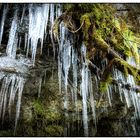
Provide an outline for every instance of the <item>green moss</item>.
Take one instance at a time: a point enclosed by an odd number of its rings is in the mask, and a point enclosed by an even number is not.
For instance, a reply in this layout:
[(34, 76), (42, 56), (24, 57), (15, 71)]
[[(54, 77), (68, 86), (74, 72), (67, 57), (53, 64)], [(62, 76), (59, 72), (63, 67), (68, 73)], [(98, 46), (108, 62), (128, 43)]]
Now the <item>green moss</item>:
[(25, 107), (24, 109), (23, 118), (25, 123), (31, 123), (33, 118), (32, 114), (33, 116), (32, 112), (31, 107)]
[(32, 108), (33, 106), (34, 116), (36, 118), (38, 118), (38, 116), (45, 119), (46, 117), (46, 110), (44, 106), (40, 100), (35, 100), (34, 102), (33, 100)]
[(73, 11), (73, 10), (75, 6), (74, 4), (63, 4), (63, 10), (68, 12), (69, 11)]
[(59, 111), (58, 110), (56, 101), (51, 101), (51, 103), (47, 109), (46, 108), (46, 113), (47, 115), (46, 116), (47, 120), (51, 122), (58, 121), (62, 119), (62, 117)]
[(14, 136), (13, 131), (14, 130), (10, 131), (12, 130), (0, 130), (0, 136), (2, 137), (6, 137), (11, 136), (9, 137)]
[(100, 82), (100, 86), (99, 89), (101, 93), (103, 93), (107, 91), (107, 87), (111, 84), (113, 79), (112, 78), (112, 77), (110, 73), (108, 73), (107, 78)]
[(55, 101), (51, 101), (49, 105), (48, 106), (44, 106), (44, 105), (41, 101), (37, 100), (33, 102), (34, 118), (35, 116), (34, 120), (35, 119), (39, 120), (37, 119), (47, 120), (47, 122), (52, 122), (56, 121), (61, 120), (61, 115), (58, 111), (58, 109)]
[(93, 37), (95, 41), (97, 46), (100, 46), (100, 49), (107, 51), (109, 48), (108, 44), (107, 44), (101, 36), (102, 35), (100, 35), (96, 32), (94, 32), (93, 35)]
[[(58, 112), (57, 105), (57, 101), (54, 100), (46, 102), (45, 100), (37, 99), (27, 104), (25, 108), (25, 110), (23, 115), (23, 119), (20, 124), (20, 121), (19, 123), (16, 134), (20, 136), (53, 136), (57, 136), (61, 135), (62, 128), (58, 126), (59, 127), (55, 126), (53, 128), (53, 124), (55, 124), (60, 123), (63, 118), (64, 117)], [(50, 133), (53, 132), (55, 133)], [(52, 129), (51, 127), (52, 125)]]
[(63, 127), (59, 125), (48, 125), (46, 129), (46, 133), (48, 133), (45, 135), (50, 136), (54, 136), (52, 137), (57, 136), (62, 136), (63, 134)]
[[(120, 49), (122, 49), (124, 54), (128, 57), (133, 56), (135, 57), (135, 61), (138, 67), (140, 64), (140, 62), (138, 48), (138, 44), (139, 40), (138, 42), (137, 39), (133, 32), (129, 29), (125, 22), (121, 19), (121, 21), (118, 20), (120, 19), (116, 19), (112, 22), (115, 22), (113, 23), (118, 32), (119, 35), (120, 33), (121, 39), (121, 43), (123, 47)], [(117, 50), (119, 46), (120, 46), (118, 42), (117, 40), (117, 45), (114, 46), (117, 47)], [(119, 38), (116, 39), (119, 40)], [(114, 41), (113, 39), (112, 42)]]
[(91, 23), (90, 19), (89, 14), (84, 14), (81, 18), (81, 25), (83, 21), (84, 23), (83, 30), (83, 34), (85, 38), (85, 40), (88, 40), (89, 32), (90, 31), (88, 31), (91, 25)]

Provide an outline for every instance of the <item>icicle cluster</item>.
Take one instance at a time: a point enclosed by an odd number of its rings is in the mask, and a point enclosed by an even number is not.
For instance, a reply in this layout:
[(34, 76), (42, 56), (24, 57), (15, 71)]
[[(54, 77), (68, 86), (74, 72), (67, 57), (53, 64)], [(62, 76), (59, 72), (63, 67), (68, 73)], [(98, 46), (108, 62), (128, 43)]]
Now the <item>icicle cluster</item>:
[(80, 88), (80, 92), (82, 97), (83, 109), (83, 117), (84, 131), (84, 135), (86, 136), (90, 135), (87, 133), (89, 132), (88, 127), (88, 108), (87, 106), (88, 98), (90, 98), (91, 109), (92, 109), (93, 120), (95, 120), (95, 125), (96, 123), (96, 119), (95, 106), (94, 101), (93, 90), (92, 79), (90, 70), (89, 70), (87, 61), (86, 56), (86, 48), (84, 44), (84, 42), (81, 47), (82, 63), (81, 76), (82, 78)]
[[(6, 56), (4, 56), (0, 57), (0, 69), (5, 72), (1, 72), (0, 75), (2, 84), (1, 89), (1, 98), (0, 109), (1, 113), (0, 114), (3, 120), (4, 120), (5, 112), (9, 107), (9, 116), (11, 113), (11, 107), (13, 103), (14, 105), (14, 99), (18, 98), (17, 99), (16, 101), (17, 103), (16, 112), (15, 127), (16, 129), (18, 118), (19, 118), (21, 99), (22, 92), (24, 84), (26, 80), (27, 79), (24, 79), (22, 75), (26, 75), (28, 72), (28, 68), (34, 65), (35, 63), (35, 59), (37, 51), (37, 48), (40, 44), (40, 49), (42, 54), (43, 42), (45, 38), (46, 40), (48, 33), (53, 41), (52, 31), (51, 30), (54, 20), (61, 14), (60, 5), (61, 4), (29, 4), (28, 7), (25, 5), (23, 6), (21, 18), (19, 18), (19, 10), (18, 8), (14, 9), (14, 15), (12, 19), (11, 24), (9, 35), (9, 37), (6, 49)], [(23, 25), (21, 24), (25, 22), (26, 22), (25, 13), (28, 9), (29, 16), (28, 31), (29, 32), (24, 34), (25, 38), (24, 38), (18, 34), (19, 26)], [(0, 46), (1, 44), (4, 30), (4, 26), (6, 18), (8, 11), (8, 5), (4, 5), (0, 25)], [(26, 51), (26, 57), (22, 55), (17, 55), (17, 48), (22, 49), (21, 46), (23, 39), (25, 40), (24, 43), (24, 51)], [(39, 84), (38, 96), (40, 96), (41, 90), (42, 77), (41, 79), (40, 77)], [(30, 51), (31, 55), (31, 60), (27, 57)], [(48, 23), (50, 23), (50, 27), (49, 28)], [(55, 53), (55, 48), (54, 50), (54, 55)]]
[[(118, 80), (116, 81), (120, 81), (122, 82), (118, 83), (118, 89), (120, 96), (121, 101), (124, 102), (123, 96), (125, 98), (125, 102), (126, 102), (128, 108), (132, 106), (134, 106), (135, 110), (135, 118), (139, 118), (140, 116), (140, 100), (139, 93), (138, 95), (134, 89), (133, 91), (133, 87), (135, 87), (136, 83), (135, 85), (135, 81), (133, 76), (128, 74), (128, 77), (125, 77), (124, 74), (120, 71), (116, 69), (114, 71), (114, 79)], [(135, 60), (131, 57), (127, 59), (127, 62), (131, 65), (136, 66)], [(128, 84), (132, 87), (129, 89), (125, 89), (127, 88), (122, 85), (126, 83)]]
[[(16, 129), (18, 119), (19, 119), (20, 110), (21, 102), (22, 93), (25, 81), (26, 80), (22, 77), (18, 76), (15, 74), (10, 74), (0, 73), (0, 79), (2, 83), (0, 93), (0, 116), (2, 120), (2, 124), (3, 123), (5, 115), (5, 112), (8, 111), (9, 113), (9, 117), (11, 118), (12, 105), (16, 104), (15, 103), (15, 99), (17, 101), (16, 106), (16, 112), (15, 123), (15, 127)], [(17, 95), (17, 100), (16, 98)]]
[(29, 26), (28, 39), (27, 54), (27, 56), (29, 52), (29, 48), (31, 50), (33, 63), (35, 63), (35, 58), (37, 49), (38, 41), (40, 41), (41, 45), (41, 54), (42, 52), (43, 45), (44, 33), (45, 33), (48, 21), (49, 8), (49, 4), (44, 4), (40, 6), (33, 6), (33, 5), (32, 3), (29, 7)]
[[(74, 45), (72, 36), (68, 35), (69, 34), (70, 34), (66, 28), (65, 27), (63, 23), (61, 23), (60, 26), (60, 36), (59, 45), (58, 64), (58, 69), (59, 85), (59, 89), (61, 94), (62, 88), (62, 82), (64, 82), (65, 91), (64, 100), (64, 107), (67, 111), (68, 107), (68, 103), (70, 96), (70, 94), (67, 94), (71, 92), (72, 100), (76, 108), (76, 114), (78, 114), (78, 109), (77, 104), (78, 98), (77, 100), (78, 90), (78, 80), (77, 80), (79, 69), (80, 71), (80, 67), (78, 67), (78, 56), (77, 49), (72, 45), (73, 43)], [(95, 121), (96, 124), (96, 119), (95, 108), (92, 84), (92, 80), (90, 71), (88, 68), (88, 64), (86, 58), (86, 48), (84, 44), (82, 44), (81, 49), (82, 63), (81, 61), (82, 66), (81, 71), (81, 78), (80, 93), (82, 97), (83, 111), (83, 119), (84, 131), (84, 135), (86, 136), (90, 135), (87, 133), (89, 132), (88, 127), (88, 109), (87, 104), (89, 97), (92, 110), (93, 118)], [(70, 68), (72, 68), (72, 72), (71, 70), (73, 76), (71, 85), (72, 89), (69, 91), (68, 92), (69, 79), (69, 74)]]

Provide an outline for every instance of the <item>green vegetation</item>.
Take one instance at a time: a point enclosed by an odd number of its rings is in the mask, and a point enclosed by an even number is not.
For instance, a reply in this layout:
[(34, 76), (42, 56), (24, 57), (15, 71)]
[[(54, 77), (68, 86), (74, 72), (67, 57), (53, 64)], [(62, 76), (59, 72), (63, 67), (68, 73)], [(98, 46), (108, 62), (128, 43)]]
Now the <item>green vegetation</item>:
[(57, 136), (62, 136), (63, 132), (63, 127), (58, 125), (48, 125), (46, 128), (47, 137), (48, 136), (54, 136), (52, 137)]
[[(102, 55), (108, 59), (110, 67), (115, 66), (127, 76), (129, 74), (133, 75), (137, 84), (139, 85), (140, 83), (140, 68), (139, 70), (140, 63), (140, 59), (139, 48), (140, 40), (138, 36), (131, 30), (130, 25), (127, 25), (125, 21), (120, 17), (116, 15), (116, 11), (115, 10), (112, 6), (111, 4), (64, 4), (64, 16), (61, 17), (61, 20), (59, 20), (59, 24), (60, 24), (62, 20), (66, 25), (68, 25), (70, 21), (66, 20), (69, 16), (71, 20), (76, 22), (72, 23), (78, 28), (80, 24), (82, 27), (79, 33), (83, 38), (82, 42), (84, 42), (86, 46), (88, 51), (87, 54), (87, 59), (91, 59), (93, 55), (98, 55), (98, 52), (102, 51)], [(108, 84), (110, 84), (112, 80), (110, 72), (110, 76), (106, 76), (102, 75), (102, 77), (106, 77), (106, 79), (102, 78), (104, 80), (99, 82), (102, 84), (100, 85), (101, 91), (103, 90), (104, 91)], [(128, 58), (134, 56), (136, 67), (131, 65), (125, 60)], [(58, 21), (57, 20), (55, 25), (59, 26), (58, 25)], [(81, 41), (81, 40), (79, 40), (79, 46)], [(94, 54), (93, 52), (92, 50), (94, 50)]]

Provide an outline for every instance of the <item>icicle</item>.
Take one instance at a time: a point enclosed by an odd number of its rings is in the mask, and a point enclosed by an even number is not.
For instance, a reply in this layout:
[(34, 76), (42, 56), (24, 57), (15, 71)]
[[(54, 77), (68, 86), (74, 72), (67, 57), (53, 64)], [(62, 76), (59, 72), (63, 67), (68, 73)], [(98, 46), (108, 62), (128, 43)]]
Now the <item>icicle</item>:
[(67, 109), (67, 108), (68, 94), (67, 96), (68, 92), (67, 94), (68, 79), (68, 75), (71, 62), (71, 47), (69, 39), (68, 41), (66, 41), (63, 47), (62, 58), (63, 59), (62, 62), (62, 68), (64, 75), (63, 74), (65, 89), (65, 94), (66, 92), (64, 99), (64, 108)]
[(88, 120), (87, 107), (87, 103), (88, 87), (88, 67), (86, 63), (86, 48), (83, 43), (81, 49), (82, 60), (83, 64), (82, 63), (81, 75), (82, 79), (80, 87), (80, 91), (82, 96), (83, 110), (83, 117), (84, 131), (84, 135), (87, 136), (88, 136)]
[(122, 93), (122, 86), (120, 82), (118, 85), (118, 88), (120, 96), (121, 101), (123, 102)]
[(70, 90), (72, 103), (72, 104), (76, 103), (74, 101), (74, 95), (73, 88), (75, 87), (71, 86)]
[(58, 72), (59, 86), (59, 92), (61, 95), (61, 91), (62, 79), (62, 49), (65, 39), (65, 28), (63, 23), (61, 23), (60, 28), (60, 40), (58, 40), (59, 46), (58, 59)]
[(18, 88), (18, 98), (16, 108), (16, 112), (15, 125), (15, 131), (13, 132), (16, 132), (17, 124), (19, 118), (20, 112), (21, 101), (22, 93), (25, 81), (22, 77), (19, 77)]
[(54, 12), (54, 4), (50, 4), (50, 24), (51, 28), (50, 31), (50, 35), (52, 43), (54, 56), (55, 59), (55, 49), (53, 37), (53, 33), (52, 28), (54, 21), (54, 15), (55, 17)]
[(89, 86), (90, 100), (91, 106), (93, 119), (95, 122), (95, 127), (96, 125), (96, 117), (95, 106), (93, 92), (93, 87), (92, 80), (91, 73), (89, 70)]
[(4, 78), (5, 74), (4, 72), (0, 72), (0, 80), (2, 80)]
[[(41, 6), (37, 6), (33, 7), (33, 5), (30, 5), (29, 10), (29, 26), (28, 39), (27, 54), (27, 56), (29, 52), (29, 48), (30, 48), (32, 55), (33, 64), (35, 63), (35, 59), (37, 48), (38, 42), (40, 39), (41, 45), (41, 54), (42, 52), (43, 43), (44, 35), (46, 28), (48, 20), (48, 16), (49, 12), (48, 11), (49, 5), (47, 4), (43, 4), (41, 8)], [(28, 45), (31, 44), (30, 46)]]
[(140, 104), (137, 93), (135, 92), (134, 91), (135, 104), (135, 108), (138, 115), (138, 118), (140, 118)]
[(113, 85), (112, 84), (108, 86), (110, 94), (110, 97), (112, 101), (113, 99), (113, 94), (112, 93), (113, 89)]
[(42, 77), (40, 77), (39, 80), (39, 84), (38, 93), (38, 97), (40, 97), (41, 91), (42, 79)]
[(0, 45), (1, 47), (2, 36), (3, 38), (4, 25), (7, 13), (8, 9), (8, 6), (6, 5), (4, 5), (4, 8), (2, 18), (0, 24)]
[(62, 66), (61, 57), (62, 56), (58, 55), (58, 72), (59, 86), (59, 94), (61, 94), (61, 84), (62, 80), (61, 82), (62, 76)]
[(60, 16), (62, 14), (61, 9), (62, 11), (61, 6), (61, 4), (57, 4), (56, 8), (57, 7), (56, 13), (57, 11), (56, 16), (56, 18)]
[(123, 90), (123, 91), (126, 101), (128, 109), (131, 105), (131, 103), (128, 90), (124, 89)]
[(18, 47), (20, 49), (22, 38), (20, 35)]
[(55, 47), (53, 36), (53, 30), (52, 32), (53, 27), (52, 29), (53, 25), (55, 16), (54, 5), (55, 4), (50, 4), (50, 25), (51, 27), (50, 32), (50, 36), (53, 48), (54, 59), (55, 57), (55, 50), (56, 52)]
[(6, 87), (7, 78), (4, 78), (2, 83), (0, 95), (0, 117), (2, 117), (3, 106), (4, 98)]
[(22, 11), (22, 14), (20, 22), (22, 24), (25, 13), (26, 8), (25, 5), (25, 3)]
[[(68, 117), (68, 113), (67, 111), (68, 105), (68, 93), (67, 89), (68, 83), (68, 79), (69, 69), (71, 64), (72, 58), (71, 59), (72, 48), (71, 44), (72, 38), (68, 39), (67, 38), (66, 33), (68, 33), (63, 23), (61, 23), (60, 26), (60, 40), (58, 39), (59, 44), (58, 55), (58, 70), (59, 86), (59, 91), (61, 94), (61, 89), (62, 81), (64, 82), (65, 92), (64, 99), (65, 119), (69, 118)], [(68, 127), (69, 127), (68, 125), (70, 124), (66, 123), (65, 125), (64, 132), (64, 136), (70, 135), (69, 134)], [(75, 65), (76, 67), (76, 62)], [(72, 86), (73, 88), (73, 85)], [(72, 91), (73, 93), (73, 90)]]
[(77, 109), (77, 103), (76, 105), (77, 101), (77, 68), (78, 70), (77, 65), (77, 60), (78, 58), (76, 50), (75, 51), (74, 47), (72, 47), (72, 62), (73, 70), (72, 68), (73, 72), (73, 90), (74, 98), (74, 102)]
[(66, 39), (65, 38), (65, 34), (66, 30), (63, 24), (63, 22), (60, 26), (60, 40), (61, 38), (60, 42), (58, 39), (59, 43), (59, 47), (58, 62), (58, 70), (59, 86), (59, 91), (61, 94), (61, 89), (62, 79), (63, 77), (65, 88), (64, 104), (64, 108), (67, 109), (67, 105), (68, 97), (67, 92), (68, 80), (68, 76), (69, 70), (71, 63), (71, 48), (70, 41)]
[(138, 118), (139, 116), (139, 109), (140, 111), (138, 103), (137, 100), (138, 102), (137, 96), (135, 92), (132, 92), (131, 95), (132, 102), (134, 106), (135, 110), (135, 114), (136, 116), (134, 117)]
[(25, 34), (24, 48), (24, 52), (27, 48), (26, 49), (27, 46), (28, 34), (26, 33)]
[(110, 85), (108, 85), (107, 90), (107, 95), (110, 107), (111, 105), (112, 107), (111, 98), (111, 94), (109, 89), (110, 87)]
[(49, 4), (45, 4), (42, 6), (43, 12), (42, 10), (43, 16), (43, 18), (42, 16), (43, 20), (42, 18), (43, 24), (41, 23), (40, 35), (41, 37), (40, 36), (41, 42), (41, 55), (42, 53), (43, 46), (44, 32), (47, 36), (47, 26), (48, 22), (49, 10)]
[(43, 84), (45, 84), (46, 80), (46, 75), (47, 69), (45, 69), (44, 74), (44, 79)]
[(17, 38), (16, 34), (17, 28), (17, 11), (16, 9), (14, 16), (11, 27), (10, 31), (9, 38), (6, 50), (7, 56), (12, 57), (10, 58), (15, 58), (16, 56), (17, 42)]
[(44, 10), (45, 8), (43, 15), (44, 13), (45, 23), (45, 39), (47, 36), (47, 27), (49, 16), (49, 4), (44, 4), (43, 7), (44, 5)]
[(54, 12), (54, 4), (50, 4), (50, 21), (51, 27), (53, 25), (54, 21), (54, 15), (55, 17)]
[(11, 80), (10, 76), (9, 74), (6, 78), (6, 81), (5, 86), (6, 84), (4, 95), (5, 93), (4, 97), (3, 110), (2, 119), (2, 123), (3, 123), (5, 115), (5, 114), (7, 103), (8, 94), (7, 96), (8, 92), (8, 90)]
[(14, 93), (15, 95), (14, 86), (16, 81), (16, 77), (14, 73), (11, 78), (12, 82), (11, 80), (11, 87), (10, 91), (9, 104), (8, 106), (9, 110), (9, 115), (11, 119), (11, 105), (12, 105), (14, 101), (14, 95), (15, 97)]

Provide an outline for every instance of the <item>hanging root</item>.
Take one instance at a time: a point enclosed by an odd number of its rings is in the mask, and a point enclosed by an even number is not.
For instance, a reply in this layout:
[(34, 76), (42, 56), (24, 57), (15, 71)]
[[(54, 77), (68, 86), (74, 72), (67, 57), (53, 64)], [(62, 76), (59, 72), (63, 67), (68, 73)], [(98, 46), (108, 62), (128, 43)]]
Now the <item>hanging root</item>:
[(84, 21), (83, 21), (79, 28), (76, 30), (75, 31), (73, 30), (68, 29), (69, 31), (73, 33), (77, 33), (82, 27), (84, 25)]
[(52, 27), (52, 31), (55, 39), (57, 40), (59, 33), (59, 26), (61, 23), (62, 22), (63, 22), (65, 26), (70, 32), (75, 33), (77, 33), (80, 29), (81, 31), (81, 27), (82, 28), (84, 24), (84, 19), (83, 21), (78, 29), (74, 29), (76, 28), (74, 22), (71, 17), (72, 16), (67, 15), (67, 11), (66, 13), (64, 13), (56, 19)]
[(59, 26), (61, 22), (62, 22), (64, 17), (65, 17), (65, 13), (62, 14), (62, 15), (57, 18), (54, 22), (54, 23), (52, 27), (52, 31), (51, 29), (53, 36), (54, 34), (54, 38), (57, 40), (59, 33), (58, 29), (59, 31)]

